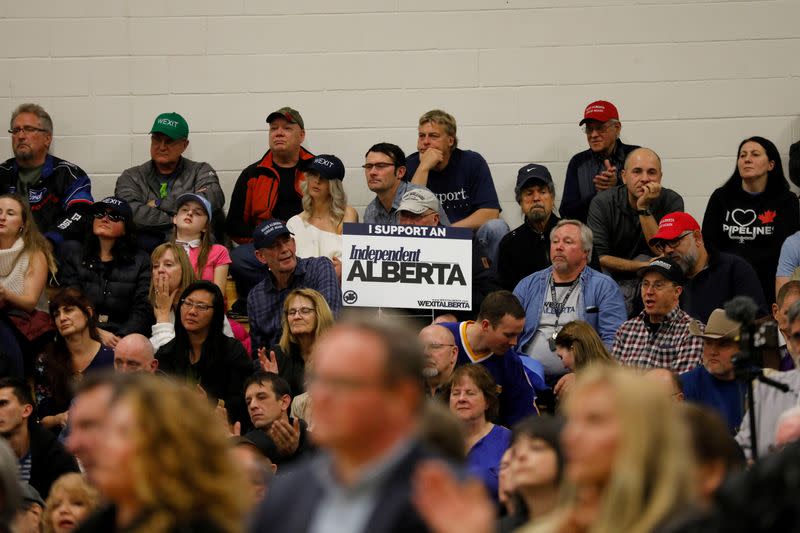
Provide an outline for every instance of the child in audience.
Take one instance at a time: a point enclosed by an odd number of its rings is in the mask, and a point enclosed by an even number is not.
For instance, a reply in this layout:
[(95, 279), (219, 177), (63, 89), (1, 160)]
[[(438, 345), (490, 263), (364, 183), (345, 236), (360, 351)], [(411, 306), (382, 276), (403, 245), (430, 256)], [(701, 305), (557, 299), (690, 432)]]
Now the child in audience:
[(176, 204), (177, 211), (173, 219), (175, 230), (172, 241), (182, 247), (187, 253), (196, 278), (214, 282), (225, 295), (229, 265), (231, 260), (228, 250), (224, 246), (212, 243), (212, 235), (211, 224), (212, 212), (210, 202), (204, 197), (195, 193), (185, 193), (178, 197)]
[(62, 476), (54, 483), (47, 499), (43, 519), (44, 533), (68, 533), (75, 530), (80, 523), (98, 506), (98, 493), (86, 480), (82, 474), (70, 473)]

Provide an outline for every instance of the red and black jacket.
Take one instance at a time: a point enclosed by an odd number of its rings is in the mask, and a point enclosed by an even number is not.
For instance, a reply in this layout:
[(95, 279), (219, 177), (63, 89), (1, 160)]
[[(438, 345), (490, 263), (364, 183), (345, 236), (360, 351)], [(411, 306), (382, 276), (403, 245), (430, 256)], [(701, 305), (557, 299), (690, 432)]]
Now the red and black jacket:
[[(280, 182), (280, 176), (274, 165), (272, 152), (268, 151), (261, 160), (246, 167), (242, 172), (236, 182), (231, 198), (226, 221), (227, 232), (234, 241), (240, 244), (250, 242), (254, 231), (258, 224), (272, 217), (272, 213), (278, 198)], [(294, 188), (298, 195), (302, 197), (301, 184), (304, 179), (304, 174), (298, 167), (295, 173)], [(314, 155), (301, 147), (299, 156), (301, 161), (312, 159)]]

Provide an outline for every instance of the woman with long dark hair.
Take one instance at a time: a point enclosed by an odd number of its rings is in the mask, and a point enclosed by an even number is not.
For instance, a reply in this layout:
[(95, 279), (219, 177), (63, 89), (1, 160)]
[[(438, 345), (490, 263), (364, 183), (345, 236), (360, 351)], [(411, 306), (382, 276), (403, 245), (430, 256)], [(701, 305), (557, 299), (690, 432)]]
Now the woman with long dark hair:
[(132, 211), (128, 203), (116, 197), (108, 197), (93, 205), (91, 211), (93, 215), (92, 232), (88, 234), (85, 243), (66, 242), (63, 246), (64, 251), (60, 279), (62, 286), (78, 287), (86, 293), (96, 314), (101, 340), (104, 344), (113, 348), (122, 336), (133, 332), (148, 335), (152, 321), (152, 311), (147, 298), (151, 276), (149, 255), (137, 248), (134, 224), (132, 220)]
[(213, 282), (202, 280), (193, 283), (186, 287), (180, 297), (178, 305), (179, 310), (175, 322), (175, 338), (160, 348), (156, 354), (160, 369), (168, 374), (177, 376), (199, 386), (212, 399), (221, 400), (233, 419), (244, 423), (248, 420), (243, 398), (243, 386), (245, 379), (254, 371), (250, 359), (241, 343), (236, 339), (226, 336), (223, 331), (223, 322), (225, 318), (223, 294)]
[(101, 344), (93, 308), (87, 296), (76, 288), (65, 288), (56, 293), (50, 302), (50, 313), (57, 331), (54, 344), (42, 357), (41, 364), (37, 369), (36, 384), (38, 415), (43, 426), (54, 431), (60, 431), (67, 424), (67, 412), (72, 396), (71, 389), (85, 374), (100, 369), (113, 367), (114, 355), (113, 350)]
[(731, 176), (722, 187), (716, 189), (708, 201), (702, 227), (703, 238), (716, 250), (737, 254), (749, 261), (758, 274), (767, 302), (775, 302), (776, 267), (783, 241), (800, 228), (800, 208), (797, 195), (792, 192), (785, 177), (779, 152), (774, 143), (764, 137), (754, 136), (741, 141), (737, 153), (737, 163)]

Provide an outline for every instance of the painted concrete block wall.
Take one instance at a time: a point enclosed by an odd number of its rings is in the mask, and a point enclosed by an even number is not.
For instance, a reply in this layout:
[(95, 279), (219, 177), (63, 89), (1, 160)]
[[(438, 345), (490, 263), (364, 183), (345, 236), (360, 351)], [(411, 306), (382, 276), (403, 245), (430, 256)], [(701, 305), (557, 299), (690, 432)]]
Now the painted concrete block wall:
[[(360, 168), (367, 147), (386, 140), (414, 152), (417, 118), (425, 111), (439, 106), (457, 116), (461, 146), (482, 152), (490, 164), (506, 217), (512, 225), (521, 219), (512, 195), (516, 169), (530, 161), (549, 166), (560, 194), (568, 159), (587, 145), (577, 125), (585, 104), (595, 99), (610, 99), (621, 109), (624, 141), (653, 147), (664, 159), (665, 185), (683, 194), (688, 211), (701, 219), (708, 196), (733, 170), (736, 145), (744, 137), (758, 133), (775, 141), (786, 160), (790, 143), (800, 137), (800, 3), (796, 0), (193, 0), (80, 0), (73, 2), (34, 0), (18, 3), (5, 0), (0, 5), (0, 116), (8, 117), (15, 106), (28, 100), (40, 103), (52, 114), (56, 131), (53, 152), (82, 166), (92, 176), (96, 198), (110, 194), (121, 170), (148, 159), (148, 130), (159, 111), (178, 111), (188, 119), (191, 131), (188, 158), (209, 161), (219, 172), (228, 197), (240, 170), (266, 151), (266, 114), (286, 104), (301, 110), (307, 125), (307, 147), (315, 152), (339, 154), (347, 166), (346, 187), (351, 203), (361, 210), (371, 198)], [(0, 157), (10, 157), (10, 142), (5, 142)]]

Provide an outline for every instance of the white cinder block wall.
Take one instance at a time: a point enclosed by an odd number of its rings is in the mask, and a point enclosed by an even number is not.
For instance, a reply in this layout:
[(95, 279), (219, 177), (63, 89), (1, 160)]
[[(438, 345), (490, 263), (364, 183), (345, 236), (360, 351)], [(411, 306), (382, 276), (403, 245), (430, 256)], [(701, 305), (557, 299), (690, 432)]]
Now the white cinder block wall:
[[(288, 104), (302, 111), (307, 127), (307, 147), (316, 153), (337, 153), (347, 165), (346, 189), (352, 204), (361, 210), (371, 197), (360, 169), (366, 149), (375, 142), (390, 141), (414, 152), (417, 118), (425, 111), (439, 106), (457, 116), (461, 146), (481, 152), (490, 163), (506, 218), (514, 225), (521, 219), (512, 197), (516, 170), (528, 161), (546, 164), (554, 175), (560, 195), (568, 159), (587, 145), (577, 125), (585, 104), (595, 99), (610, 99), (621, 109), (624, 141), (653, 147), (664, 159), (665, 185), (683, 194), (688, 211), (701, 219), (709, 193), (732, 172), (738, 141), (755, 133), (775, 140), (787, 164), (789, 144), (800, 137), (800, 0), (145, 0), (3, 1), (0, 5), (0, 117), (8, 117), (15, 106), (28, 100), (40, 103), (53, 115), (56, 133), (53, 152), (82, 166), (92, 177), (95, 197), (109, 195), (121, 170), (148, 159), (148, 130), (159, 111), (178, 111), (187, 118), (191, 131), (188, 158), (208, 161), (219, 171), (227, 197), (241, 169), (261, 156), (267, 144), (265, 118), (269, 111)], [(4, 143), (1, 157), (11, 157), (9, 142)]]

